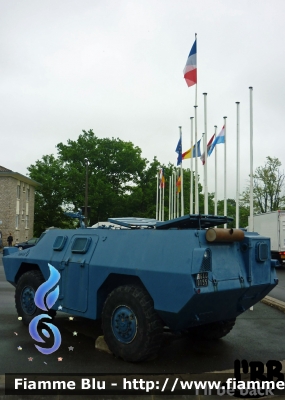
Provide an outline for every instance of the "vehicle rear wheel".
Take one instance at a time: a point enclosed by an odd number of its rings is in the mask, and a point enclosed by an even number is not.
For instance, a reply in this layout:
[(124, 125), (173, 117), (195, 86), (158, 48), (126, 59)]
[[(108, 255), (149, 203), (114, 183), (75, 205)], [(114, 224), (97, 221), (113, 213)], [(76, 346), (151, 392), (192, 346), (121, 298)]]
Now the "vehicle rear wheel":
[[(40, 285), (46, 281), (40, 271), (33, 270), (25, 273), (21, 276), (17, 284), (15, 294), (15, 304), (17, 312), (19, 317), (22, 317), (22, 321), (24, 325), (29, 325), (30, 321), (37, 315), (46, 313), (42, 309), (38, 308), (34, 302), (35, 293)], [(49, 310), (47, 314), (53, 317), (57, 314), (55, 310)]]
[(198, 338), (210, 340), (216, 340), (221, 338), (227, 335), (232, 329), (235, 324), (235, 319), (231, 319), (233, 320), (220, 321), (201, 326), (196, 327), (192, 328), (188, 331), (188, 333), (196, 338)]
[(126, 285), (117, 288), (109, 294), (105, 302), (102, 313), (102, 324), (105, 340), (109, 348), (114, 355), (130, 362), (139, 362), (152, 356), (157, 354), (161, 345), (163, 332), (163, 326), (160, 319), (154, 309), (153, 303), (152, 299), (145, 289), (137, 286)]

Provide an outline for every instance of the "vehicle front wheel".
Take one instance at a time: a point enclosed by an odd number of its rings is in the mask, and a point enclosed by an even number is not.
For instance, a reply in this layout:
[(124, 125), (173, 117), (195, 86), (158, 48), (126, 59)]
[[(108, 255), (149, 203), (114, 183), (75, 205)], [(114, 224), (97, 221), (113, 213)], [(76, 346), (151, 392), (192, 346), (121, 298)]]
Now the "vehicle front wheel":
[[(45, 312), (36, 306), (34, 300), (35, 294), (38, 288), (41, 284), (45, 282), (44, 278), (40, 271), (33, 270), (25, 273), (21, 276), (17, 284), (15, 294), (15, 304), (17, 312), (19, 317), (22, 317), (22, 321), (25, 325), (29, 325), (30, 321), (36, 316), (40, 314), (44, 314)], [(57, 312), (53, 310), (49, 310), (48, 314), (53, 318)]]
[(163, 326), (161, 321), (154, 309), (153, 300), (144, 288), (137, 286), (128, 285), (124, 286), (120, 286), (110, 293), (105, 302), (102, 313), (102, 324), (105, 340), (109, 348), (114, 355), (130, 362), (139, 362), (157, 354), (161, 345), (163, 332)]

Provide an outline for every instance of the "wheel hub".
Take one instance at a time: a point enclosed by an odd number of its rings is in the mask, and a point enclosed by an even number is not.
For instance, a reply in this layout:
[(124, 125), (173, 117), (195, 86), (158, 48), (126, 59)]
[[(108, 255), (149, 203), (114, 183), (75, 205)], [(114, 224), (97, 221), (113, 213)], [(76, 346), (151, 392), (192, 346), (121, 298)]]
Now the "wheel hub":
[(134, 339), (137, 333), (137, 319), (133, 311), (129, 307), (125, 306), (118, 306), (114, 311), (112, 317), (112, 329), (116, 339), (125, 344), (131, 343)]
[(36, 311), (36, 306), (34, 302), (35, 291), (30, 287), (25, 287), (22, 292), (21, 299), (21, 306), (23, 310), (26, 314), (31, 315)]

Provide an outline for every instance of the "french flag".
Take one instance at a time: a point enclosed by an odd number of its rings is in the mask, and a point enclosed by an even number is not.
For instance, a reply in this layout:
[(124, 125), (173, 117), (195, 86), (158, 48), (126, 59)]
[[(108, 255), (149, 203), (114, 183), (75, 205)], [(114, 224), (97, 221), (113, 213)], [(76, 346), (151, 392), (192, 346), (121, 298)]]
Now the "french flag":
[(196, 39), (192, 47), (187, 60), (186, 65), (183, 71), (184, 75), (184, 79), (185, 79), (188, 86), (189, 87), (197, 83), (197, 58), (196, 43)]

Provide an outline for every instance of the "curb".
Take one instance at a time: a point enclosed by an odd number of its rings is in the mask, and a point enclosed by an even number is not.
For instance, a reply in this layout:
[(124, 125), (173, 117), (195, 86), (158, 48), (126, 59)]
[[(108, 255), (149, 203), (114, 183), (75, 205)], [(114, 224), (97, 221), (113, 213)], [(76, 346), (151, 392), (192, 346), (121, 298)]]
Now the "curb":
[(276, 308), (285, 313), (285, 302), (281, 301), (269, 296), (267, 296), (261, 300), (261, 302), (270, 306)]

